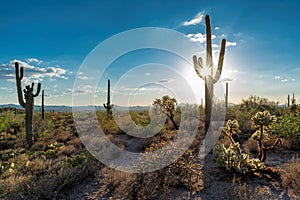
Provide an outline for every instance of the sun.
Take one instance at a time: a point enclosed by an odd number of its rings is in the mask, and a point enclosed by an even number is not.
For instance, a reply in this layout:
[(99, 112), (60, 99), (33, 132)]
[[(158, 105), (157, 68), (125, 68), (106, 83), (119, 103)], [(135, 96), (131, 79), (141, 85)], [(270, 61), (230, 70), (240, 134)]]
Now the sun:
[(204, 66), (202, 70), (201, 68), (201, 74), (203, 77), (207, 77), (210, 76), (211, 72), (210, 74), (211, 71), (210, 68)]

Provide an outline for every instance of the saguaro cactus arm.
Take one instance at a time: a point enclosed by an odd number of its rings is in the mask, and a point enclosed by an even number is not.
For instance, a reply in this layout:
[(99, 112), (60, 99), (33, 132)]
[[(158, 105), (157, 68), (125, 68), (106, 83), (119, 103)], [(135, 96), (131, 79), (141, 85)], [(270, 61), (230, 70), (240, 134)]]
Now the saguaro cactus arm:
[(220, 78), (222, 72), (224, 57), (225, 53), (226, 41), (224, 38), (221, 43), (221, 49), (219, 55), (218, 66), (215, 76), (213, 80), (213, 83), (216, 83)]
[(198, 58), (198, 60), (196, 55), (194, 55), (193, 58), (194, 67), (197, 74), (200, 78), (204, 79), (206, 78), (202, 76), (201, 71), (203, 68), (203, 62), (201, 57)]
[[(221, 51), (220, 49), (218, 64), (217, 69), (215, 74), (214, 76), (213, 69), (213, 64), (212, 59), (213, 61), (212, 54), (212, 39), (210, 19), (208, 15), (205, 17), (206, 25), (206, 69), (207, 67), (210, 71), (210, 74), (212, 81), (213, 84), (217, 82), (220, 78), (222, 72), (224, 57), (225, 53), (226, 41), (225, 39), (222, 40), (221, 45)], [(194, 66), (195, 70), (199, 77), (205, 80), (206, 77), (201, 72), (201, 71), (203, 68), (203, 62), (201, 57), (197, 58), (197, 57), (195, 54), (193, 57)]]
[(25, 107), (25, 103), (22, 91), (22, 87), (21, 80), (23, 79), (24, 73), (24, 69), (22, 66), (19, 71), (19, 63), (17, 62), (15, 62), (15, 66), (16, 78), (16, 82), (17, 88), (18, 98), (19, 104), (23, 107)]
[(213, 73), (212, 64), (212, 49), (211, 34), (211, 30), (210, 19), (208, 15), (207, 14), (205, 18), (206, 26), (206, 49), (207, 53), (206, 58), (206, 66), (211, 69), (211, 77)]
[[(37, 97), (39, 95), (41, 88), (41, 83), (38, 83), (37, 91), (36, 92), (33, 96), (33, 97)], [(34, 83), (32, 83), (32, 89), (33, 91), (33, 87)]]

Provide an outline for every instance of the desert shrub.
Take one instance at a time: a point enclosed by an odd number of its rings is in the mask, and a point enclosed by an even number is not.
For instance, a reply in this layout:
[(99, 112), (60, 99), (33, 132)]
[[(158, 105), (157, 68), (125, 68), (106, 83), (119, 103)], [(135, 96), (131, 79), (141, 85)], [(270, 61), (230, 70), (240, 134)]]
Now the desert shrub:
[(176, 187), (184, 187), (192, 191), (200, 191), (203, 187), (204, 181), (203, 183), (202, 175), (203, 177), (202, 168), (203, 167), (200, 163), (196, 162), (195, 158), (193, 154), (193, 150), (189, 148), (182, 156), (178, 158), (170, 165), (166, 168), (165, 174), (164, 185)]
[(239, 123), (240, 129), (244, 131), (248, 131), (252, 130), (251, 125), (251, 121), (250, 119), (252, 115), (253, 111), (253, 110), (246, 111), (242, 110), (241, 109), (239, 106), (235, 106), (233, 107), (229, 107), (227, 111), (227, 118), (228, 120), (232, 119), (236, 119)]
[(300, 113), (286, 113), (285, 115), (279, 116), (277, 121), (274, 125), (273, 128), (273, 132), (279, 135), (285, 139), (283, 143), (283, 146), (288, 149), (296, 150), (300, 150)]
[(82, 153), (79, 155), (77, 155), (73, 157), (65, 159), (65, 162), (69, 165), (67, 166), (74, 167), (75, 167), (83, 164), (92, 159), (92, 157), (90, 153), (86, 152), (87, 153)]
[(1, 114), (0, 119), (0, 133), (5, 126), (8, 120), (9, 119), (5, 116), (2, 116)]
[(299, 158), (295, 159), (294, 157), (294, 159), (290, 161), (287, 165), (287, 173), (284, 175), (283, 180), (283, 185), (286, 187), (294, 189), (294, 191), (298, 193), (299, 196), (300, 194), (300, 181), (299, 183), (300, 177), (300, 162)]
[(277, 121), (273, 126), (273, 132), (278, 134), (283, 137), (287, 138), (292, 139), (296, 138), (300, 136), (300, 114), (292, 114), (288, 113), (281, 116), (279, 116)]
[[(102, 179), (103, 182), (106, 188), (110, 190), (115, 190), (119, 185), (124, 184), (125, 181), (130, 179), (132, 178), (132, 174), (116, 170), (112, 168), (109, 167), (105, 167), (101, 169)], [(118, 191), (121, 192), (121, 191), (122, 190)]]
[(137, 125), (142, 126), (147, 126), (150, 122), (150, 118), (149, 114), (148, 114), (145, 112), (140, 113), (132, 111), (130, 113), (131, 118)]
[(9, 160), (8, 165), (9, 169), (1, 175), (0, 184), (0, 193), (6, 195), (8, 199), (12, 198), (21, 199), (19, 198), (32, 199), (49, 199), (60, 198), (60, 193), (66, 189), (82, 181), (85, 177), (94, 173), (97, 168), (97, 162), (90, 157), (81, 155), (84, 159), (77, 157), (72, 158), (65, 162), (59, 159), (46, 159), (42, 157), (30, 159), (30, 155), (22, 154), (14, 158)]
[(96, 114), (101, 128), (105, 134), (121, 134), (122, 132), (122, 131), (118, 126), (112, 117), (108, 117), (106, 112), (97, 112)]

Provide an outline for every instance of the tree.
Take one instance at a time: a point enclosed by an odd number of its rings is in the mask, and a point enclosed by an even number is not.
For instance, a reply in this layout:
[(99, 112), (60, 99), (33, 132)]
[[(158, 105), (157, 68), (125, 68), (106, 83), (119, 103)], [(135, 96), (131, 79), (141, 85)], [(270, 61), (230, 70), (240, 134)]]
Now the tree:
[(179, 129), (177, 125), (174, 120), (174, 118), (175, 108), (177, 104), (177, 100), (175, 98), (171, 98), (167, 95), (165, 96), (164, 96), (160, 99), (161, 98), (157, 98), (154, 100), (152, 105), (154, 106), (155, 110), (159, 111), (159, 112), (164, 114), (170, 119), (174, 126), (177, 131)]

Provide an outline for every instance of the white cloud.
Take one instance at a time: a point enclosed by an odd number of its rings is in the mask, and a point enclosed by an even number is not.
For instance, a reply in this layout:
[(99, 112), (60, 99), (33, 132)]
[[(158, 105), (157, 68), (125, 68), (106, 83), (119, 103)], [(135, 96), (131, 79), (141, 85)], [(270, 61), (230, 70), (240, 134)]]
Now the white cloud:
[(222, 78), (221, 81), (222, 82), (231, 82), (235, 81), (235, 79), (227, 77), (226, 78)]
[(204, 14), (203, 12), (199, 12), (194, 18), (188, 21), (184, 21), (182, 25), (185, 26), (195, 25), (200, 23), (202, 22), (204, 18)]
[(216, 27), (213, 29), (218, 30), (220, 29), (220, 27)]
[(162, 79), (157, 82), (161, 83), (168, 83), (174, 81), (173, 79)]
[(42, 63), (44, 61), (39, 60), (36, 58), (28, 58), (26, 59), (27, 63), (37, 63), (38, 65)]
[(145, 73), (146, 76), (150, 76), (152, 74), (150, 73)]
[(227, 41), (226, 44), (226, 46), (236, 46), (238, 44), (235, 42), (231, 42)]
[(24, 78), (23, 78), (25, 83), (29, 83), (32, 80), (38, 81), (42, 81), (44, 78), (48, 78), (51, 80), (53, 80), (57, 78), (63, 79), (67, 79), (66, 75), (67, 71), (67, 70), (64, 69), (59, 67), (38, 67), (23, 61), (18, 60), (14, 59), (16, 60), (13, 60), (8, 63), (0, 65), (0, 79), (6, 79), (9, 81), (14, 81), (15, 77), (15, 62), (19, 62), (20, 67), (24, 67)]
[(216, 44), (212, 44), (213, 49), (214, 48), (218, 48), (220, 46)]
[(281, 82), (288, 82), (288, 79), (282, 79)]
[(275, 76), (274, 79), (280, 79), (280, 76)]
[[(185, 36), (191, 40), (191, 41), (198, 42), (202, 43), (206, 41), (206, 35), (201, 33), (197, 33), (193, 34), (188, 34)], [(212, 35), (212, 39), (215, 39), (216, 37), (216, 35)]]

